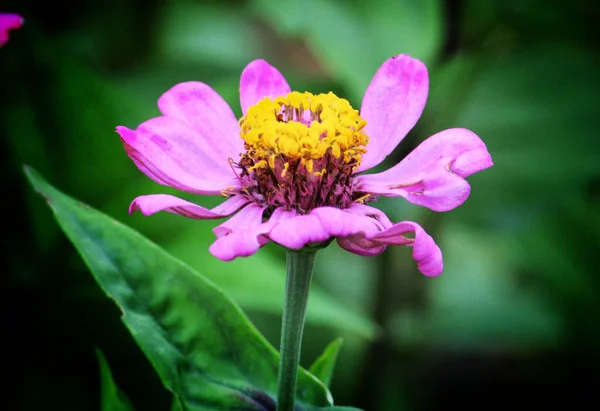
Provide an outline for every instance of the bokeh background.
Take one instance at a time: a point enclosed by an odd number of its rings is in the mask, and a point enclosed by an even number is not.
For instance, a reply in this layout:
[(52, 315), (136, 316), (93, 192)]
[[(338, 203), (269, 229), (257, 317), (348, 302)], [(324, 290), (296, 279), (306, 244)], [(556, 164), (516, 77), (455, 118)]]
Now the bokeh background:
[[(99, 377), (94, 348), (104, 351), (118, 384), (140, 410), (168, 410), (171, 398), (119, 319), (118, 309), (102, 294), (76, 252), (58, 228), (44, 203), (25, 182), (21, 165), (30, 164), (58, 188), (132, 226), (219, 284), (247, 313), (271, 342), (278, 346), (284, 278), (284, 251), (269, 245), (253, 257), (222, 263), (207, 252), (215, 222), (199, 222), (164, 213), (149, 218), (126, 214), (131, 198), (145, 193), (174, 192), (147, 179), (126, 156), (114, 128), (118, 124), (133, 127), (158, 113), (155, 100), (175, 83), (199, 79), (219, 91), (239, 115), (238, 88), (240, 71), (254, 58), (265, 58), (281, 70), (294, 89), (338, 93), (358, 107), (365, 89), (378, 66), (392, 55), (407, 53), (424, 61), (430, 70), (431, 92), (422, 120), (385, 163), (394, 164), (435, 131), (458, 126), (473, 130), (485, 140), (496, 166), (471, 177), (472, 194), (463, 207), (441, 215), (394, 198), (378, 203), (394, 221), (410, 219), (420, 222), (442, 247), (446, 268), (441, 278), (421, 277), (406, 248), (390, 249), (378, 258), (358, 258), (333, 245), (319, 253), (301, 362), (307, 367), (329, 341), (340, 335), (345, 341), (332, 386), (336, 404), (353, 405), (370, 411), (475, 409), (502, 407), (536, 409), (594, 399), (598, 385), (600, 329), (600, 135), (600, 89), (598, 13), (594, 1), (549, 2), (540, 0), (377, 0), (361, 1), (291, 0), (163, 1), (158, 0), (49, 1), (3, 1), (1, 10), (21, 13), (27, 22), (0, 51), (1, 185), (3, 192), (3, 264), (0, 293), (3, 351), (0, 408), (10, 410), (99, 410)], [(203, 205), (216, 205), (219, 198), (186, 197)]]

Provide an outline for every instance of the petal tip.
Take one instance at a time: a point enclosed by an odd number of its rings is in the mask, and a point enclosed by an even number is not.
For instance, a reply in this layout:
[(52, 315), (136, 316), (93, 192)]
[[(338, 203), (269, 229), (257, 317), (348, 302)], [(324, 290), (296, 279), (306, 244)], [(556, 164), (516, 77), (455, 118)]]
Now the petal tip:
[(265, 60), (261, 59), (257, 59), (250, 62), (243, 70), (241, 74), (239, 90), (240, 90), (240, 102), (244, 116), (249, 108), (263, 98), (268, 97), (273, 98), (285, 95), (291, 91), (291, 90), (285, 78), (280, 71)]
[(210, 245), (209, 250), (210, 254), (222, 261), (229, 262), (227, 261), (232, 261), (236, 256), (232, 252), (225, 250), (217, 244), (219, 240), (217, 240), (212, 244)]
[[(226, 262), (231, 261), (239, 257), (248, 257), (254, 255), (260, 247), (259, 243), (252, 241), (248, 242), (246, 238), (241, 237), (239, 233), (233, 233), (216, 240), (209, 248), (209, 252), (215, 257)], [(231, 236), (233, 238), (227, 238)]]
[(429, 80), (427, 68), (423, 62), (405, 54), (401, 54), (392, 57), (385, 61), (376, 72), (367, 89), (363, 98), (360, 111), (361, 115), (367, 122), (365, 129), (370, 139), (360, 165), (355, 173), (365, 171), (375, 166), (383, 161), (405, 137), (418, 121), (425, 107), (429, 90)]
[(443, 262), (440, 262), (438, 266), (431, 268), (422, 267), (418, 265), (419, 270), (424, 276), (429, 277), (436, 277), (442, 274), (443, 272)]
[(23, 17), (17, 14), (11, 13), (0, 13), (0, 20), (2, 21), (3, 25), (7, 27), (9, 29), (17, 29), (21, 27), (24, 22), (25, 21)]
[(406, 70), (415, 72), (419, 73), (422, 72), (427, 73), (427, 68), (425, 64), (420, 60), (409, 55), (405, 54), (401, 54), (392, 57), (389, 61), (403, 66)]
[(143, 212), (140, 208), (138, 202), (137, 204), (137, 199), (134, 199), (131, 203), (128, 209), (128, 213), (131, 215), (136, 211), (142, 211), (142, 215), (143, 213)]
[(114, 129), (119, 135), (122, 140), (126, 142), (135, 139), (136, 135), (136, 132), (124, 126), (118, 126)]
[(264, 66), (274, 67), (264, 59), (256, 59), (254, 60), (253, 60), (249, 63), (246, 65), (246, 69), (252, 67), (260, 65), (266, 65)]
[(161, 210), (157, 210), (156, 207), (152, 208), (148, 203), (148, 200), (154, 196), (152, 195), (145, 196), (140, 196), (134, 199), (131, 203), (129, 207), (128, 212), (132, 216), (134, 212), (139, 211), (142, 215), (146, 217), (150, 216)]
[(495, 165), (493, 161), (490, 153), (489, 153), (486, 148), (486, 154), (483, 159), (482, 162), (482, 170), (485, 169), (489, 168)]
[(9, 39), (9, 31), (12, 30), (19, 29), (22, 25), (24, 21), (23, 17), (19, 15), (12, 13), (0, 13), (0, 47), (4, 45)]

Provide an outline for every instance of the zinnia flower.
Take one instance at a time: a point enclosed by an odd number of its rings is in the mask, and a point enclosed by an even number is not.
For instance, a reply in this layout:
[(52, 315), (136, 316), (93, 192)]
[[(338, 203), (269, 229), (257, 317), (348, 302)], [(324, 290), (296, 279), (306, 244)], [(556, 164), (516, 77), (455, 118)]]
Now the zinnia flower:
[(23, 22), (23, 18), (19, 15), (6, 13), (0, 13), (0, 47), (6, 43), (9, 39), (9, 30), (16, 29), (20, 28)]
[(365, 93), (360, 113), (336, 95), (293, 92), (280, 72), (263, 60), (252, 61), (241, 74), (240, 97), (243, 116), (239, 121), (225, 101), (211, 87), (199, 82), (180, 83), (161, 96), (157, 103), (162, 115), (142, 123), (135, 131), (122, 126), (116, 127), (127, 153), (141, 171), (158, 183), (201, 195), (222, 195), (228, 198), (216, 208), (208, 209), (171, 195), (159, 194), (136, 197), (128, 211), (140, 210), (145, 216), (165, 211), (196, 219), (232, 218), (212, 230), (217, 238), (210, 248), (211, 254), (223, 260), (252, 255), (269, 240), (291, 249), (325, 246), (334, 238), (342, 248), (365, 257), (382, 253), (388, 245), (411, 246), (420, 271), (429, 276), (441, 274), (443, 267), (441, 251), (432, 238), (416, 222), (406, 221), (393, 224), (383, 212), (369, 205), (380, 196), (401, 197), (436, 211), (448, 211), (462, 204), (470, 194), (470, 186), (464, 178), (493, 164), (485, 144), (471, 131), (458, 128), (442, 131), (427, 139), (395, 166), (377, 174), (362, 174), (384, 160), (415, 125), (425, 106), (429, 84), (427, 69), (423, 63), (406, 55), (399, 55), (388, 60), (379, 68)]

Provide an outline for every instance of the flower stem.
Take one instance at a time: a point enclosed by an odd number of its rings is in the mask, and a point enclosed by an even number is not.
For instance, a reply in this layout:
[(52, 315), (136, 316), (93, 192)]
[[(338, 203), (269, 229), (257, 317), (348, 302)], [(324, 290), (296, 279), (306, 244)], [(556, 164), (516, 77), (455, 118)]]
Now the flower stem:
[(316, 251), (297, 251), (287, 250), (287, 272), (280, 348), (281, 356), (279, 369), (278, 386), (277, 411), (293, 411), (297, 381), (301, 344), (311, 280), (315, 261)]

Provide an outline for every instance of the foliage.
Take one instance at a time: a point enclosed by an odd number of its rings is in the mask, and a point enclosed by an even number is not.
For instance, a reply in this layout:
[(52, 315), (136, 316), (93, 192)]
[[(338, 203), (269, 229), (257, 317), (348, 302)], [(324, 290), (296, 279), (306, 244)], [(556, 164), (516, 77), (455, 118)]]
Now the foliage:
[[(496, 166), (471, 178), (472, 194), (464, 207), (439, 215), (391, 198), (378, 201), (393, 220), (418, 220), (439, 241), (445, 257), (445, 273), (438, 279), (425, 279), (415, 271), (407, 249), (391, 250), (372, 260), (349, 255), (333, 245), (319, 253), (309, 308), (301, 363), (307, 366), (321, 355), (323, 347), (341, 334), (345, 340), (330, 387), (337, 402), (372, 410), (449, 409), (469, 402), (473, 393), (493, 397), (496, 405), (514, 407), (509, 398), (527, 398), (541, 405), (555, 405), (558, 396), (585, 398), (597, 364), (594, 353), (600, 339), (600, 328), (597, 321), (599, 204), (598, 143), (596, 127), (599, 87), (595, 3), (587, 0), (549, 3), (540, 0), (466, 1), (459, 2), (391, 0), (264, 1), (256, 0), (143, 2), (111, 0), (73, 3), (49, 3), (9, 0), (1, 7), (25, 16), (25, 24), (0, 51), (2, 175), (5, 213), (18, 224), (18, 230), (6, 228), (6, 271), (1, 286), (9, 357), (4, 368), (12, 387), (1, 405), (7, 409), (94, 409), (99, 405), (96, 346), (110, 359), (112, 374), (137, 410), (169, 410), (172, 400), (103, 293), (22, 176), (22, 163), (30, 164), (60, 188), (139, 232), (186, 264), (189, 270), (200, 271), (241, 306), (271, 345), (278, 342), (284, 278), (282, 249), (269, 245), (254, 257), (223, 264), (207, 252), (215, 222), (192, 222), (166, 213), (149, 218), (125, 213), (135, 195), (168, 191), (143, 177), (124, 154), (113, 127), (120, 124), (132, 127), (157, 114), (156, 98), (175, 83), (196, 79), (210, 84), (237, 110), (239, 72), (251, 58), (266, 58), (282, 70), (294, 88), (318, 92), (332, 90), (357, 105), (371, 76), (383, 59), (405, 52), (426, 61), (432, 87), (424, 116), (387, 163), (395, 163), (430, 134), (449, 127), (471, 128), (487, 143)], [(211, 207), (216, 201), (190, 196), (189, 200)], [(549, 383), (564, 389), (549, 393)]]

